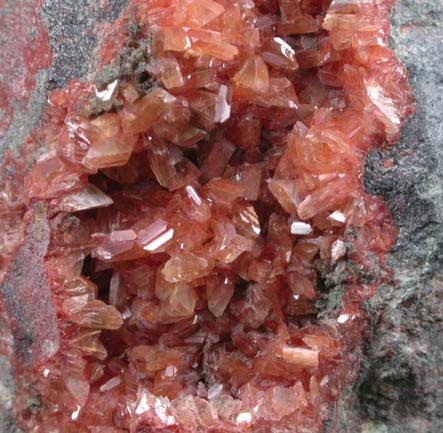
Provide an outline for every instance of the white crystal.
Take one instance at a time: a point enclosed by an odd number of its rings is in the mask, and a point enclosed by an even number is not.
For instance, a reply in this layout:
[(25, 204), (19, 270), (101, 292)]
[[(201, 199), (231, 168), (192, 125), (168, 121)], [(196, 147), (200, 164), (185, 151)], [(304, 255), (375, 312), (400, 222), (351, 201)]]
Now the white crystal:
[(349, 319), (350, 316), (347, 314), (341, 314), (338, 318), (338, 320), (337, 318), (338, 323), (342, 324), (346, 323)]
[(104, 102), (105, 102), (109, 101), (112, 97), (115, 91), (118, 84), (118, 79), (115, 80), (109, 84), (107, 86), (103, 91), (98, 91), (96, 88), (96, 97)]
[(160, 420), (167, 425), (171, 425), (175, 423), (175, 419), (173, 416), (169, 415), (166, 414), (166, 410), (170, 405), (170, 400), (166, 397), (159, 397), (155, 399), (154, 407), (155, 411)]
[(217, 384), (213, 384), (208, 390), (208, 399), (210, 400), (218, 396), (223, 390), (223, 384), (219, 383), (215, 383)]
[(187, 186), (186, 186), (185, 190), (190, 198), (199, 206), (202, 204), (202, 201), (195, 189), (190, 185), (189, 185)]
[(217, 98), (217, 101), (215, 107), (215, 123), (222, 123), (229, 119), (231, 112), (231, 107), (227, 101), (228, 89), (226, 85), (221, 85)]
[(78, 418), (81, 408), (81, 406), (77, 405), (77, 407), (75, 411), (71, 414), (71, 419), (74, 421), (76, 421)]
[(100, 392), (103, 392), (111, 390), (121, 384), (121, 380), (120, 376), (117, 376), (112, 378), (102, 385), (99, 387)]
[(286, 57), (290, 58), (294, 56), (295, 56), (295, 52), (293, 48), (281, 38), (279, 37), (275, 37), (274, 40), (276, 42), (280, 45), (280, 49), (282, 54)]
[(125, 306), (124, 310), (122, 312), (122, 318), (125, 320), (129, 319), (132, 315), (132, 313), (131, 309), (127, 306)]
[(302, 222), (293, 222), (291, 225), (291, 233), (297, 235), (306, 235), (312, 233), (312, 228), (310, 224)]
[(252, 417), (251, 413), (247, 412), (241, 412), (243, 413), (239, 413), (236, 419), (237, 423), (251, 423), (252, 419)]
[(346, 221), (346, 217), (342, 212), (338, 211), (335, 211), (329, 215), (328, 218), (337, 222), (343, 223)]
[(329, 380), (329, 376), (327, 375), (325, 376), (324, 376), (319, 385), (322, 387), (326, 386), (328, 384)]
[(144, 393), (139, 403), (136, 408), (135, 413), (138, 415), (140, 415), (150, 410), (150, 405), (149, 405), (146, 393)]
[(333, 261), (336, 261), (342, 257), (343, 257), (346, 252), (346, 248), (343, 241), (339, 239), (332, 244), (331, 249), (331, 254)]

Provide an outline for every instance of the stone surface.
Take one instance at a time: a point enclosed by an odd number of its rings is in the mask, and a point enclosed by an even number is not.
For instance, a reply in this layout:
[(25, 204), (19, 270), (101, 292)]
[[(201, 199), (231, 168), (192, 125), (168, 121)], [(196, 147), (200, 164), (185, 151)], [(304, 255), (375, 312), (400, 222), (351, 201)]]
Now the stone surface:
[[(414, 3), (402, 1), (393, 20), (397, 20), (394, 35), (398, 50), (410, 68), (417, 86), (418, 112), (404, 136), (401, 147), (386, 153), (375, 155), (368, 161), (366, 179), (367, 187), (371, 192), (382, 193), (388, 198), (400, 230), (399, 244), (390, 259), (399, 282), (396, 287), (384, 287), (369, 306), (373, 318), (375, 331), (368, 352), (366, 367), (362, 373), (362, 383), (348, 399), (355, 405), (352, 409), (343, 402), (341, 431), (388, 432), (416, 432), (421, 431), (440, 432), (439, 410), (433, 408), (432, 403), (438, 408), (438, 362), (439, 320), (441, 313), (438, 309), (439, 278), (436, 272), (440, 258), (438, 242), (441, 218), (438, 202), (441, 187), (438, 164), (438, 148), (440, 129), (438, 106), (442, 106), (434, 87), (441, 84), (441, 73), (435, 61), (440, 56), (441, 44), (441, 34), (440, 23), (441, 5), (424, 1), (419, 10)], [(403, 404), (400, 394), (408, 397), (409, 404)], [(405, 175), (405, 181), (398, 181), (397, 172)], [(420, 314), (426, 315), (428, 325), (424, 326)], [(385, 310), (380, 320), (376, 312)], [(393, 168), (389, 169), (390, 163), (385, 161), (391, 157)], [(424, 102), (433, 100), (434, 108)], [(394, 352), (386, 357), (387, 348)], [(419, 342), (428, 342), (423, 348)], [(429, 48), (425, 51), (421, 50), (423, 45)], [(418, 46), (418, 40), (424, 44)]]
[[(443, 319), (441, 274), (442, 254), (443, 208), (440, 198), (443, 194), (442, 167), (442, 148), (443, 132), (440, 113), (443, 103), (438, 95), (442, 92), (443, 74), (438, 61), (443, 55), (443, 6), (440, 1), (420, 1), (419, 8), (415, 1), (400, 1), (393, 14), (392, 44), (410, 71), (416, 101), (417, 113), (404, 128), (399, 145), (389, 151), (372, 155), (367, 161), (366, 184), (369, 191), (384, 196), (388, 202), (399, 230), (398, 242), (389, 260), (394, 272), (395, 285), (380, 288), (378, 295), (368, 305), (374, 330), (367, 346), (365, 366), (361, 375), (361, 384), (356, 390), (361, 403), (358, 418), (364, 418), (364, 431), (395, 433), (439, 432), (443, 430), (442, 356)], [(350, 412), (344, 419), (351, 419)]]

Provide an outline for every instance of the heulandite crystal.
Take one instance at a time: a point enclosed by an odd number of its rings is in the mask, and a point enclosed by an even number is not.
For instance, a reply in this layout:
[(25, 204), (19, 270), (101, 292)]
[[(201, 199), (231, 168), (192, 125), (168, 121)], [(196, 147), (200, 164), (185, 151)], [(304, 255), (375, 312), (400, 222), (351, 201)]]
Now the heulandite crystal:
[(122, 65), (118, 74), (98, 88), (94, 83), (71, 83), (66, 89), (52, 92), (44, 123), (24, 149), (41, 155), (32, 166), (10, 162), (0, 198), (2, 243), (1, 272), (4, 307), (16, 339), (17, 392), (16, 415), (22, 430), (35, 433), (268, 432), (319, 433), (343, 387), (355, 378), (364, 327), (363, 300), (372, 294), (378, 280), (364, 286), (349, 270), (348, 285), (340, 305), (319, 317), (319, 275), (323, 269), (340, 268), (344, 258), (367, 270), (376, 256), (381, 261), (394, 242), (396, 230), (382, 201), (365, 193), (362, 183), (363, 161), (368, 151), (398, 139), (401, 125), (412, 111), (406, 71), (387, 46), (391, 0), (133, 0), (102, 46), (102, 64)]

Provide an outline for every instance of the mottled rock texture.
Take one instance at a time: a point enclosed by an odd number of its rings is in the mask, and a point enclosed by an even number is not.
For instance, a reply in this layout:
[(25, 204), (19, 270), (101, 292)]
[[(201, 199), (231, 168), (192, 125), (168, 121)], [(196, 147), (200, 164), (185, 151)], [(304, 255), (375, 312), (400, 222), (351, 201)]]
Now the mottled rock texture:
[[(336, 431), (343, 433), (440, 433), (443, 429), (443, 382), (441, 368), (443, 353), (443, 311), (442, 307), (443, 279), (439, 269), (442, 257), (443, 205), (441, 201), (443, 190), (441, 170), (443, 130), (441, 124), (443, 75), (440, 62), (443, 57), (442, 31), (443, 6), (440, 0), (400, 0), (394, 12), (392, 42), (410, 72), (415, 91), (417, 113), (404, 130), (401, 142), (387, 151), (374, 154), (367, 159), (366, 185), (369, 192), (382, 195), (388, 202), (400, 231), (397, 245), (390, 258), (395, 283), (381, 287), (378, 294), (367, 306), (371, 321), (372, 332), (367, 344), (366, 355), (359, 382), (341, 401), (339, 422)], [(45, 0), (42, 15), (47, 26), (54, 55), (51, 69), (37, 72), (35, 90), (26, 109), (17, 110), (8, 132), (0, 140), (2, 148), (17, 147), (36, 122), (49, 89), (62, 86), (72, 77), (86, 77), (94, 69), (94, 49), (100, 25), (115, 18), (126, 1), (110, 0), (108, 10), (104, 0)], [(8, 373), (8, 367), (0, 362), (1, 373), (0, 394), (0, 431), (7, 433), (16, 431), (7, 414), (11, 404), (12, 385)], [(18, 0), (5, 0), (7, 6), (19, 4)]]
[(394, 272), (394, 284), (381, 287), (377, 295), (367, 306), (371, 318), (372, 334), (367, 344), (365, 360), (359, 383), (342, 403), (340, 432), (389, 433), (443, 432), (443, 378), (441, 366), (443, 357), (442, 254), (443, 209), (441, 199), (443, 192), (442, 167), (442, 149), (443, 131), (441, 120), (443, 75), (440, 63), (443, 54), (442, 1), (422, 1), (402, 0), (396, 6), (392, 19), (393, 28), (392, 45), (409, 70), (416, 100), (416, 114), (403, 130), (400, 143), (386, 152), (375, 153), (367, 159), (365, 182), (368, 192), (382, 195), (389, 204), (399, 230), (398, 242), (388, 261)]

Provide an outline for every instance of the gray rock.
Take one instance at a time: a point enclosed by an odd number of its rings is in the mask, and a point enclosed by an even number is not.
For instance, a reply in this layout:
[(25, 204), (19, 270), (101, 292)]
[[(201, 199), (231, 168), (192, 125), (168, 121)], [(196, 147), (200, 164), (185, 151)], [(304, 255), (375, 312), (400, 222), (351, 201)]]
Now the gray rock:
[(56, 88), (64, 87), (70, 80), (90, 77), (95, 69), (95, 57), (98, 33), (100, 29), (100, 24), (113, 21), (118, 18), (122, 10), (129, 0), (113, 0), (106, 3), (102, 0), (44, 0), (42, 13), (50, 38), (54, 57), (49, 82), (50, 86)]
[[(409, 70), (416, 103), (416, 113), (403, 130), (400, 143), (390, 149), (374, 153), (367, 158), (365, 180), (368, 192), (383, 196), (389, 205), (399, 230), (398, 240), (388, 262), (394, 272), (394, 283), (380, 288), (377, 295), (367, 305), (371, 326), (371, 334), (366, 346), (364, 362), (359, 382), (341, 403), (338, 432), (343, 433), (439, 433), (443, 431), (443, 289), (442, 259), (443, 255), (443, 123), (443, 72), (441, 62), (443, 58), (443, 3), (439, 0), (401, 0), (395, 8), (392, 19), (393, 26), (392, 45)], [(386, 169), (382, 163), (387, 159), (393, 160), (393, 169)]]

